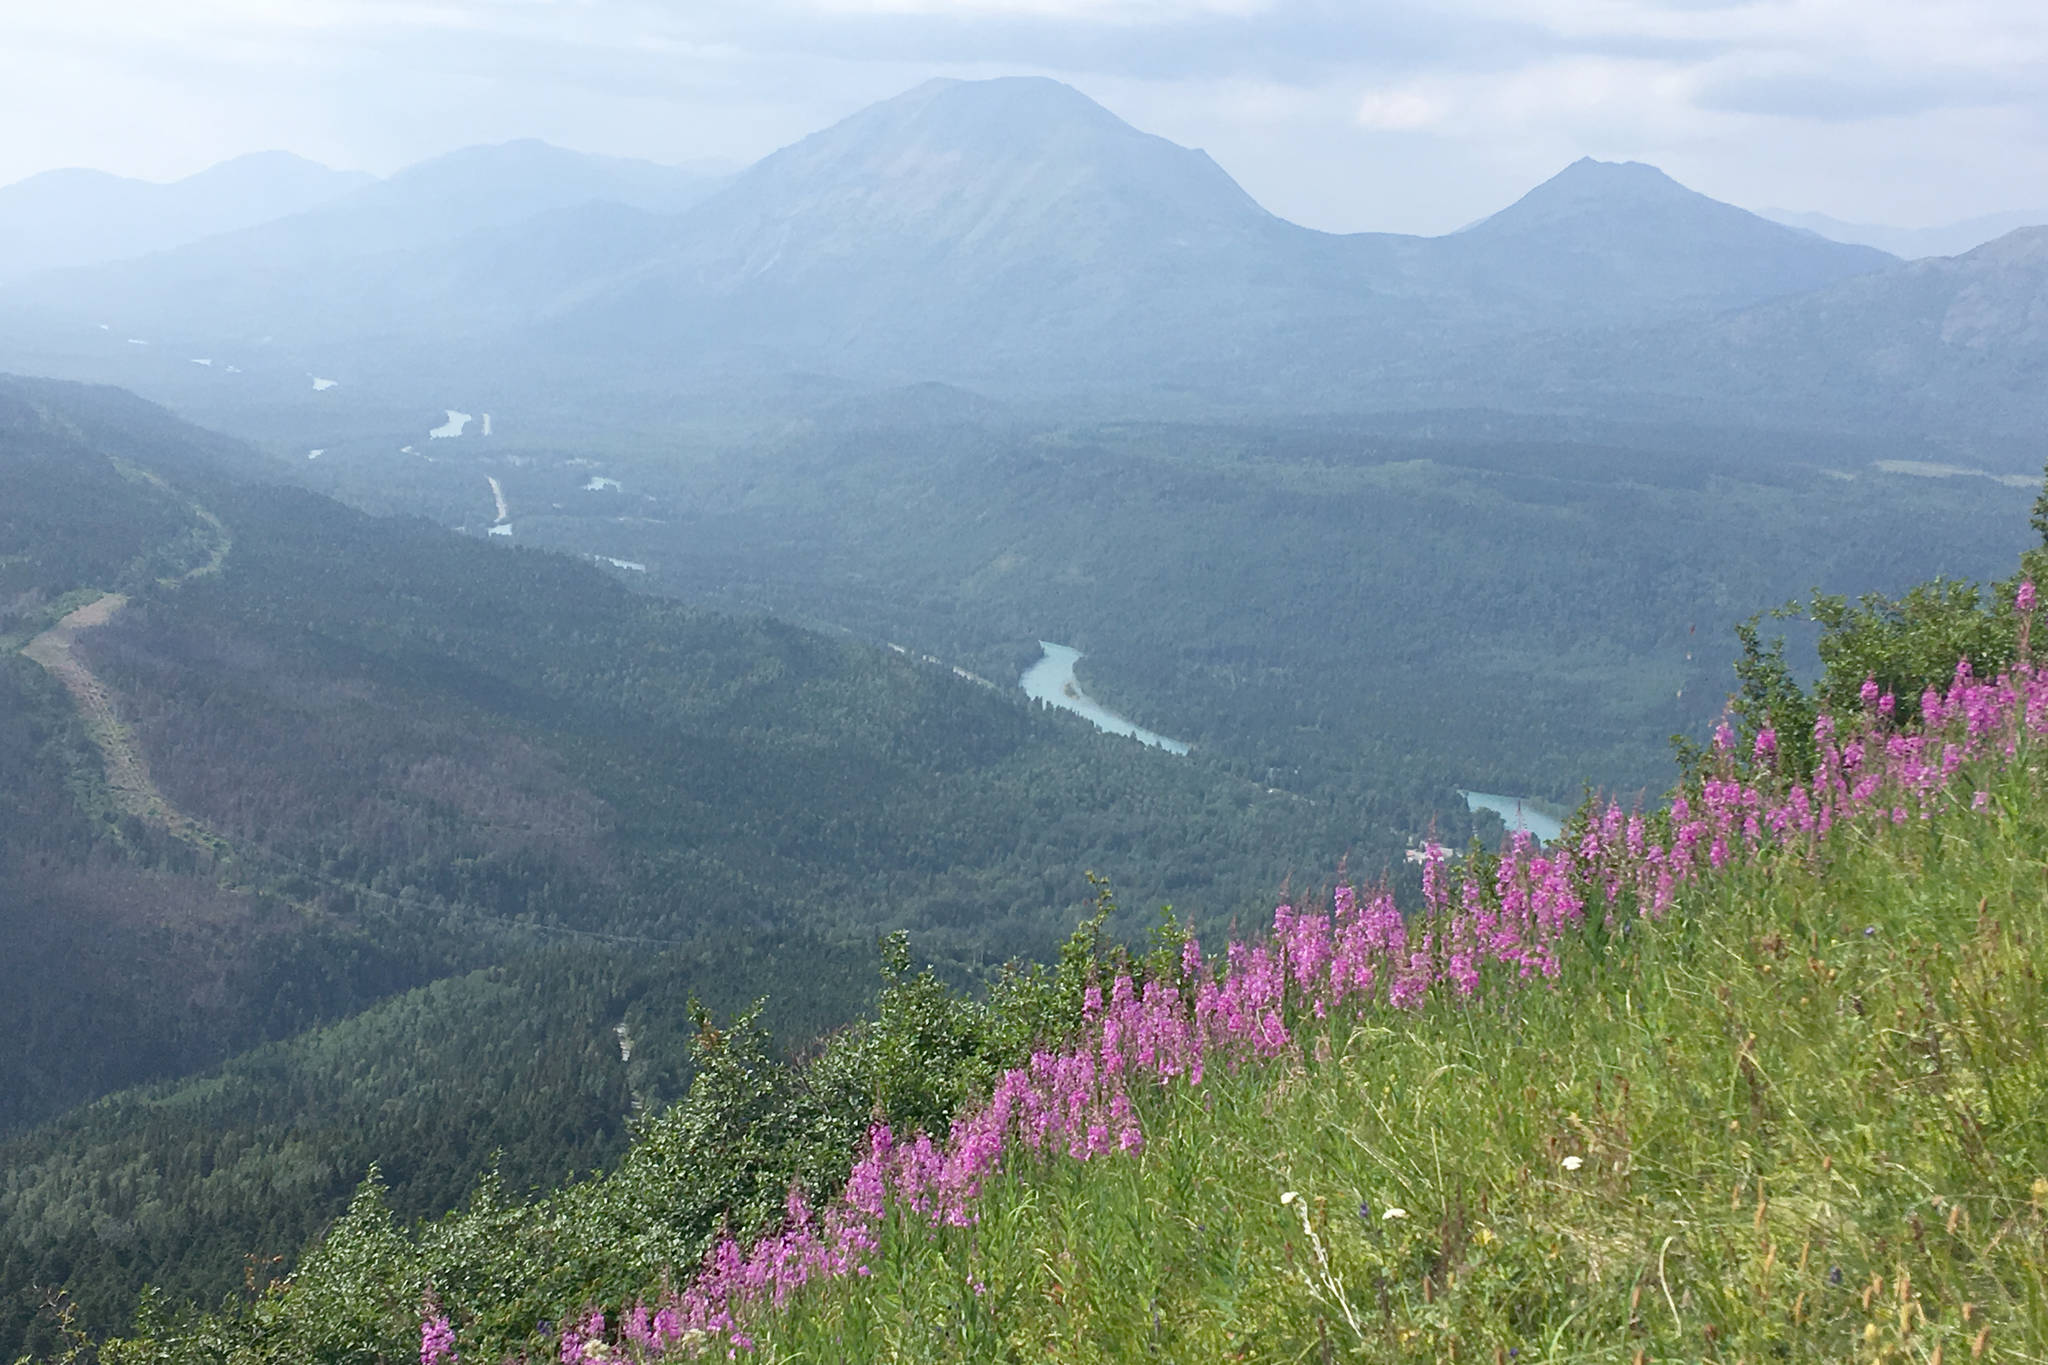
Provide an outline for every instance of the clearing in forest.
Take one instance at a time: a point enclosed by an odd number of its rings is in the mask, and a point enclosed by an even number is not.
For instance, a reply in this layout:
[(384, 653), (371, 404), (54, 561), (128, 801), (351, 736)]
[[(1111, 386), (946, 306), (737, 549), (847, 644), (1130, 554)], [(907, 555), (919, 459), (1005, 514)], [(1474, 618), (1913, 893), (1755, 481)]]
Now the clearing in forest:
[(64, 686), (77, 707), (89, 738), (102, 754), (108, 790), (118, 812), (162, 825), (182, 840), (207, 841), (207, 830), (175, 808), (153, 783), (145, 757), (113, 705), (111, 692), (76, 652), (80, 634), (109, 622), (127, 603), (126, 596), (109, 593), (73, 611), (24, 647), (22, 653), (42, 667)]
[[(162, 826), (179, 839), (201, 844), (216, 845), (218, 836), (170, 803), (152, 781), (145, 756), (114, 707), (112, 692), (79, 655), (77, 645), (82, 633), (110, 622), (128, 603), (125, 594), (107, 593), (66, 615), (23, 647), (22, 653), (50, 673), (71, 695), (90, 739), (102, 755), (108, 789), (116, 810)], [(189, 508), (208, 531), (205, 560), (174, 578), (160, 581), (172, 587), (220, 572), (232, 544), (225, 526), (213, 513), (195, 501)], [(117, 461), (124, 472), (171, 492), (162, 477)]]

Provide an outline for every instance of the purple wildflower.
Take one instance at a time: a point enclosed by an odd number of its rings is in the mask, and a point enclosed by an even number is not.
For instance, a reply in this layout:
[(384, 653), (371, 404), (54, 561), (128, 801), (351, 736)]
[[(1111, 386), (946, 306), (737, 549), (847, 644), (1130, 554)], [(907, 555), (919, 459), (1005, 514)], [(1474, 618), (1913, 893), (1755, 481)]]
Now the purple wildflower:
[(421, 1322), (420, 1365), (450, 1365), (457, 1360), (455, 1349), (455, 1334), (449, 1318), (444, 1314), (436, 1313)]

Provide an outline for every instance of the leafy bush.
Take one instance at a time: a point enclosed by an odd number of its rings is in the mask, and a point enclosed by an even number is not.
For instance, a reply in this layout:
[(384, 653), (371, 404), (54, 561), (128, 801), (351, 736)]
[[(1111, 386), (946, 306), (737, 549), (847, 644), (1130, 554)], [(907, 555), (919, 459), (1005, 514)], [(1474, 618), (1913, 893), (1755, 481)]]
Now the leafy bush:
[[(1798, 777), (1811, 776), (1814, 760), (1813, 723), (1821, 712), (1843, 714), (1887, 696), (1893, 716), (1902, 723), (1917, 719), (1927, 690), (1945, 691), (1964, 661), (1976, 676), (1990, 677), (2012, 666), (2031, 645), (2032, 613), (2016, 608), (2024, 584), (2048, 581), (2048, 546), (2026, 552), (2016, 575), (1987, 585), (1939, 578), (1913, 587), (1896, 599), (1874, 592), (1855, 599), (1816, 592), (1805, 606), (1795, 603), (1754, 615), (1736, 627), (1739, 651), (1735, 665), (1738, 687), (1730, 706), (1739, 723), (1740, 756), (1753, 757), (1757, 735), (1771, 730), (1775, 743), (1774, 765)], [(1821, 672), (1808, 685), (1787, 661), (1784, 637), (1763, 640), (1764, 620), (1803, 620), (1819, 627), (1816, 646)], [(1683, 767), (1697, 774), (1706, 752), (1700, 745), (1674, 737)]]

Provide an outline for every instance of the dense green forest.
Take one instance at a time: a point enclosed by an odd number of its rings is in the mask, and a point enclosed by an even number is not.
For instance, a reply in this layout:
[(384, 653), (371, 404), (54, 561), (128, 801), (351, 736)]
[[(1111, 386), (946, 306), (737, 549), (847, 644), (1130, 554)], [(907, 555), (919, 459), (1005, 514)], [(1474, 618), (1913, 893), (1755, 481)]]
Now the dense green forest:
[(1336, 801), (1388, 796), (1450, 816), (1458, 787), (1575, 801), (1588, 781), (1608, 790), (1662, 790), (1670, 733), (1703, 734), (1723, 704), (1727, 632), (1752, 611), (1811, 591), (1897, 590), (1936, 573), (1983, 577), (2018, 552), (2032, 479), (1997, 463), (1985, 478), (1930, 441), (1460, 412), (1145, 423), (1005, 404), (939, 385), (855, 395), (820, 384), (820, 393), (769, 392), (752, 411), (680, 398), (664, 409), (623, 397), (600, 420), (495, 392), (494, 435), (431, 442), (432, 461), (404, 450), (433, 419), (352, 391), (290, 439), (325, 448), (316, 462), (287, 441), (283, 419), (254, 421), (282, 476), (381, 511), (415, 511), (480, 534), (496, 516), (490, 478), (507, 494), (511, 539), (646, 566), (622, 575), (706, 602), (898, 642), (1002, 682), (1016, 678), (1045, 638), (1082, 648), (1081, 680), (1097, 698), (1254, 781)]
[[(16, 1129), (0, 1241), (11, 1334), (33, 1314), (36, 1286), (68, 1281), (110, 1323), (152, 1278), (204, 1300), (240, 1282), (245, 1252), (291, 1255), (374, 1161), (401, 1172), (409, 1209), (450, 1206), (502, 1148), (510, 1180), (541, 1183), (616, 1155), (628, 1090), (567, 1097), (548, 1077), (548, 1047), (616, 1048), (613, 1026), (629, 1022), (651, 1102), (672, 1094), (689, 1067), (679, 1004), (693, 994), (730, 1009), (763, 994), (785, 1048), (855, 1015), (870, 993), (875, 936), (913, 928), (919, 951), (963, 983), (1010, 957), (1047, 952), (1091, 899), (1090, 869), (1124, 888), (1129, 932), (1162, 902), (1218, 925), (1255, 908), (1274, 885), (1328, 875), (1346, 855), (1388, 866), (1429, 813), (1389, 803), (1335, 808), (1247, 782), (1217, 763), (1175, 759), (882, 648), (630, 592), (608, 575), (555, 554), (483, 544), (416, 519), (374, 519), (307, 492), (246, 481), (254, 456), (114, 393), (13, 383), (4, 387), (8, 652), (0, 658), (0, 929), (15, 958), (0, 1060), (0, 1129)], [(69, 646), (113, 708), (98, 722), (20, 648), (63, 615), (111, 590), (127, 604)], [(441, 1036), (492, 1041), (465, 1072), (453, 1053), (378, 1053), (392, 1035), (375, 1023), (248, 1053), (398, 997)], [(187, 1076), (248, 1052), (216, 1077), (37, 1124), (120, 1087)], [(134, 751), (146, 789), (116, 787), (102, 759), (111, 735)], [(282, 1090), (326, 1100), (292, 1109), (251, 1077), (301, 1076)], [(510, 1100), (430, 1102), (443, 1092), (478, 1096), (486, 1079)], [(515, 971), (519, 994), (476, 972)]]
[[(537, 950), (397, 996), (337, 1024), (258, 1047), (199, 1077), (121, 1092), (0, 1144), (6, 1179), (0, 1190), (0, 1281), (13, 1291), (0, 1314), (11, 1359), (45, 1299), (35, 1287), (65, 1285), (93, 1324), (123, 1322), (146, 1281), (179, 1301), (213, 1303), (255, 1271), (259, 1284), (290, 1269), (302, 1247), (334, 1218), (369, 1168), (379, 1168), (394, 1209), (405, 1219), (440, 1215), (488, 1169), (512, 1194), (529, 1195), (616, 1161), (634, 1116), (658, 1111), (683, 1094), (689, 1081), (690, 1002), (696, 998), (730, 1016), (764, 994), (773, 1000), (765, 1023), (783, 1040), (811, 1040), (867, 1009), (876, 979), (873, 952), (795, 938), (768, 947), (630, 951), (585, 942)], [(790, 960), (802, 960), (812, 989), (792, 989)]]
[[(533, 551), (503, 552), (414, 523), (372, 521), (300, 492), (234, 492), (220, 504), (238, 539), (225, 574), (134, 605), (85, 644), (94, 666), (122, 692), (166, 795), (228, 838), (262, 847), (328, 879), (405, 899), (458, 901), (507, 918), (671, 937), (790, 923), (906, 924), (997, 959), (1047, 937), (1081, 888), (1046, 883), (1047, 854), (1062, 850), (1065, 866), (1101, 864), (1146, 898), (1179, 900), (1308, 818), (1327, 845), (1339, 824), (1304, 803), (1031, 713), (1021, 702), (873, 647), (834, 641), (767, 620), (731, 620), (627, 592), (592, 569)], [(1242, 893), (1290, 870), (1267, 855), (1237, 888)]]

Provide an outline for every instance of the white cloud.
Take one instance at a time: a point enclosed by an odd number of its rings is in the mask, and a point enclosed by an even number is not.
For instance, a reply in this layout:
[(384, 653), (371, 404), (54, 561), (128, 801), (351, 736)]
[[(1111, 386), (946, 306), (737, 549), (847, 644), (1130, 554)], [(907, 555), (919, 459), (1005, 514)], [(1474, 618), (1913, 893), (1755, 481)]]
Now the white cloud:
[(1449, 108), (1441, 98), (1414, 88), (1372, 90), (1360, 99), (1356, 114), (1358, 125), (1371, 131), (1402, 132), (1421, 130), (1439, 125)]

